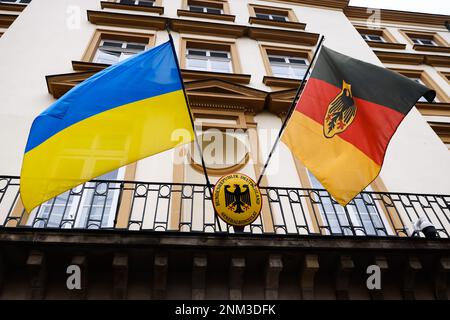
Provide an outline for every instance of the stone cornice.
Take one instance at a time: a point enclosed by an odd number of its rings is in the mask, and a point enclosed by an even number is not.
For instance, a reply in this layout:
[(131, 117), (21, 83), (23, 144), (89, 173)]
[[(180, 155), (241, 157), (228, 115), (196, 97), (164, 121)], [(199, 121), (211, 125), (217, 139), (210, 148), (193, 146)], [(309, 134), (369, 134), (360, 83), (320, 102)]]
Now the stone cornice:
[(0, 14), (0, 28), (8, 28), (15, 20), (18, 16), (19, 15), (9, 14)]
[(172, 31), (215, 36), (219, 35), (232, 38), (247, 37), (261, 41), (269, 41), (286, 43), (291, 44), (313, 46), (317, 43), (319, 36), (318, 34), (301, 31), (258, 27), (225, 23), (217, 23), (201, 21), (181, 19), (173, 19), (165, 17), (148, 16), (88, 10), (87, 13), (89, 21), (94, 24), (122, 27), (158, 30), (164, 30), (168, 24)]
[[(426, 25), (436, 27), (445, 27), (445, 23), (450, 20), (450, 15), (443, 15), (413, 12), (401, 11), (384, 9), (380, 9), (380, 17), (383, 22), (392, 22), (410, 24)], [(345, 14), (348, 18), (359, 19), (369, 19), (373, 13), (372, 11), (368, 10), (370, 8), (362, 7), (349, 6), (344, 9)]]
[[(276, 106), (272, 106), (272, 100), (268, 99), (272, 93), (246, 86), (250, 80), (250, 75), (230, 74), (220, 74), (212, 72), (206, 72), (187, 70), (181, 70), (190, 102), (194, 105), (213, 105), (217, 108), (226, 109), (232, 106), (255, 114), (265, 110), (277, 113), (280, 113), (290, 105), (289, 97), (295, 95), (295, 88), (292, 93), (288, 90), (288, 97), (283, 100), (279, 93), (277, 96), (279, 99)], [(59, 98), (78, 84), (100, 71), (104, 69), (108, 65), (86, 62), (72, 61), (73, 68), (76, 72), (71, 73), (50, 75), (46, 76), (48, 91), (55, 98)]]
[(336, 9), (343, 9), (347, 7), (349, 3), (349, 0), (278, 0), (279, 2), (283, 2), (302, 5), (306, 5), (318, 7), (322, 7)]
[(419, 54), (413, 53), (402, 52), (380, 51), (373, 51), (383, 63), (400, 64), (414, 65), (427, 64), (436, 67), (450, 67), (450, 56), (440, 55)]
[(8, 11), (21, 12), (28, 6), (23, 4), (5, 3), (0, 3), (0, 11)]
[(164, 7), (160, 6), (151, 6), (153, 7), (134, 5), (124, 4), (115, 2), (107, 1), (101, 1), (101, 8), (104, 9), (113, 9), (128, 10), (135, 11), (148, 12), (162, 14), (164, 13)]
[(250, 234), (210, 234), (191, 232), (187, 233), (132, 231), (85, 230), (81, 231), (67, 230), (62, 229), (39, 231), (31, 229), (10, 228), (0, 233), (0, 244), (23, 242), (38, 245), (47, 244), (69, 246), (78, 245), (89, 246), (102, 245), (100, 246), (111, 245), (122, 247), (150, 247), (155, 245), (159, 248), (166, 247), (198, 248), (200, 247), (240, 249), (241, 250), (250, 249), (254, 250), (262, 247), (297, 250), (301, 248), (309, 250), (325, 249), (356, 250), (376, 251), (409, 252), (413, 253), (424, 252), (437, 252), (441, 250), (448, 252), (450, 245), (450, 240), (442, 238), (437, 241), (418, 237), (414, 238), (406, 237), (333, 236), (314, 236), (310, 235), (302, 236), (279, 235), (275, 234), (271, 235), (263, 234), (254, 235)]
[(420, 111), (422, 115), (427, 116), (437, 116), (450, 117), (450, 103), (434, 103), (420, 102), (416, 104), (416, 108)]

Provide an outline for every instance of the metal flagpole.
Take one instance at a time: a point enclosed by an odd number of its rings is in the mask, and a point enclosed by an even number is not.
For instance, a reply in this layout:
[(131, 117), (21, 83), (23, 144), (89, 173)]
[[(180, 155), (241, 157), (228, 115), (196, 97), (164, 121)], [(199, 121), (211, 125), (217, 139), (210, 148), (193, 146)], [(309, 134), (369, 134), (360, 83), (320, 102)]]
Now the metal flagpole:
[[(204, 175), (206, 180), (207, 188), (209, 192), (211, 200), (212, 202), (212, 188), (211, 190), (212, 185), (209, 178), (206, 167), (201, 147), (197, 137), (195, 128), (194, 119), (191, 112), (188, 96), (187, 96), (183, 79), (181, 74), (181, 70), (179, 64), (173, 40), (168, 23), (166, 25), (166, 30), (168, 33), (171, 46), (177, 67), (177, 68), (181, 82), (183, 92), (184, 96), (188, 109), (190, 119), (194, 134), (195, 143), (201, 158), (201, 162), (203, 170)], [(221, 226), (216, 214), (215, 213), (215, 221), (218, 223), (219, 231), (223, 231), (222, 230)]]
[(315, 51), (312, 59), (306, 71), (301, 83), (291, 104), (288, 110), (286, 117), (283, 122), (279, 132), (276, 140), (270, 152), (263, 168), (261, 172), (257, 182), (257, 186), (259, 187), (262, 179), (269, 163), (272, 156), (276, 148), (289, 119), (295, 109), (296, 103), (298, 98), (301, 94), (306, 84), (306, 79), (315, 60), (325, 38), (322, 34), (317, 47)]

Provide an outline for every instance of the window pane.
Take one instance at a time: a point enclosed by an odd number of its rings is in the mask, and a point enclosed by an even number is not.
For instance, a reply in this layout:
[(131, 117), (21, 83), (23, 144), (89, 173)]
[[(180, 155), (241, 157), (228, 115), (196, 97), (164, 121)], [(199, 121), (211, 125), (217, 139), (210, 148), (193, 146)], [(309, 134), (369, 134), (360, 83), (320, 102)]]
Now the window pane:
[(121, 48), (123, 44), (123, 42), (107, 40), (105, 40), (101, 46), (104, 47), (102, 46), (114, 47)]
[(127, 49), (132, 49), (138, 51), (144, 51), (145, 49), (145, 45), (143, 44), (128, 43), (126, 46)]
[(306, 66), (304, 67), (294, 67), (292, 68), (294, 73), (294, 77), (300, 79), (302, 79), (304, 76), (306, 72)]
[(291, 64), (295, 64), (306, 65), (306, 61), (302, 59), (290, 58), (289, 57), (289, 61)]
[(187, 67), (188, 69), (197, 70), (207, 70), (207, 60), (201, 59), (197, 59), (190, 57), (188, 57), (187, 60)]
[(119, 60), (119, 62), (127, 59), (137, 54), (135, 53), (122, 53), (120, 56), (118, 62)]
[(121, 0), (119, 1), (121, 4), (134, 5), (135, 3), (135, 1), (133, 0)]
[(421, 39), (422, 43), (425, 45), (432, 45), (434, 44), (433, 41), (426, 39)]
[(144, 6), (151, 7), (154, 5), (154, 1), (152, 0), (139, 0), (138, 5)]
[(230, 72), (230, 62), (228, 61), (223, 61), (211, 60), (211, 67), (212, 71), (221, 72)]
[(118, 52), (107, 51), (102, 49), (99, 49), (94, 60), (94, 62), (98, 63), (109, 64), (113, 64), (119, 61), (120, 53)]
[(195, 12), (204, 12), (204, 8), (203, 7), (193, 6), (189, 6), (190, 11)]
[(211, 57), (223, 58), (227, 59), (228, 57), (228, 53), (224, 52), (219, 52), (211, 51), (210, 54)]
[(222, 12), (223, 11), (217, 8), (207, 8), (207, 12), (209, 13), (216, 14), (221, 14)]
[(206, 51), (201, 50), (197, 50), (189, 49), (188, 52), (189, 55), (201, 56), (205, 56), (205, 58), (207, 54)]
[(368, 36), (371, 41), (376, 41), (381, 42), (382, 40), (383, 39), (379, 36), (375, 35), (370, 35)]
[(256, 17), (261, 19), (265, 19), (269, 20), (270, 18), (271, 17), (267, 14), (264, 14), (256, 13)]
[(272, 62), (275, 63), (286, 63), (286, 62), (284, 57), (279, 57), (269, 56), (269, 60), (272, 64)]
[(287, 19), (285, 16), (273, 15), (272, 14), (272, 19), (275, 21), (281, 21), (285, 22)]
[(288, 65), (284, 66), (278, 65), (272, 65), (272, 72), (274, 76), (279, 76), (284, 77), (289, 75), (289, 67)]

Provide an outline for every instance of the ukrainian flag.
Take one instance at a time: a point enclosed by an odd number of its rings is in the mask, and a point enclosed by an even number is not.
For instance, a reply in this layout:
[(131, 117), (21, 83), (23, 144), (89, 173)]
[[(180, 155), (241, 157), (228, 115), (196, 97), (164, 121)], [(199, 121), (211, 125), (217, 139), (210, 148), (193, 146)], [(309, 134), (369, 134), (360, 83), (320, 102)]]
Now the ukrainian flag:
[(172, 39), (170, 41), (110, 67), (94, 75), (71, 90), (38, 116), (34, 121), (29, 134), (22, 165), (20, 189), (22, 202), (28, 212), (48, 200), (68, 190), (103, 174), (138, 160), (193, 140), (194, 134)]

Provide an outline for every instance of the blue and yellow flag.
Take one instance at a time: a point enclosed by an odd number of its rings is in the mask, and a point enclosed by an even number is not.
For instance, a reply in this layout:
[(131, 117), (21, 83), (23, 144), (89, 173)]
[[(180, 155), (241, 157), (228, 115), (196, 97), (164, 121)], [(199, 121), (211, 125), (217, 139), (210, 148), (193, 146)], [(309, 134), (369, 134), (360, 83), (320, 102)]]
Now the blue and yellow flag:
[(38, 116), (34, 121), (29, 134), (22, 165), (20, 189), (22, 202), (28, 212), (48, 200), (87, 181), (125, 165), (193, 140), (194, 135), (189, 112), (183, 90), (183, 85), (172, 41), (168, 42), (110, 67), (94, 75), (71, 90)]

